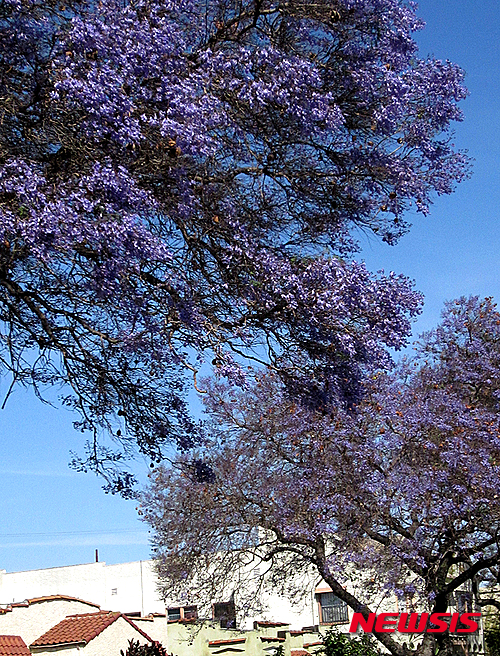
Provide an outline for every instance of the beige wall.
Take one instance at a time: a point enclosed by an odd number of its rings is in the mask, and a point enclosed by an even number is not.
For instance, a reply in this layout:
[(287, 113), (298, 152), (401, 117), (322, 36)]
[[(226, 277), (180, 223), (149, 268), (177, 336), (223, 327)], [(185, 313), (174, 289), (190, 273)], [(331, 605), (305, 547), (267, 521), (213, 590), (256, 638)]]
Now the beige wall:
[[(143, 618), (134, 622), (154, 639), (162, 643), (168, 653), (174, 656), (268, 656), (274, 654), (276, 647), (282, 645), (285, 651), (285, 656), (290, 656), (290, 650), (302, 648), (304, 644), (317, 642), (321, 637), (319, 632), (305, 632), (300, 635), (290, 635), (290, 626), (281, 626), (277, 627), (261, 626), (251, 630), (221, 629), (216, 622), (191, 623), (175, 622), (168, 622), (166, 618)], [(229, 644), (209, 645), (214, 641), (224, 641), (243, 638), (243, 642)], [(284, 641), (272, 639), (279, 637), (285, 637)]]
[(88, 643), (81, 652), (82, 656), (120, 656), (120, 650), (126, 651), (129, 644), (129, 640), (139, 641), (140, 645), (149, 642), (144, 637), (123, 618), (119, 618), (99, 635)]
[(135, 625), (137, 626), (154, 640), (160, 642), (167, 650), (171, 654), (167, 647), (168, 643), (168, 630), (169, 624), (166, 617), (154, 617), (156, 618), (148, 617), (137, 618), (131, 618)]

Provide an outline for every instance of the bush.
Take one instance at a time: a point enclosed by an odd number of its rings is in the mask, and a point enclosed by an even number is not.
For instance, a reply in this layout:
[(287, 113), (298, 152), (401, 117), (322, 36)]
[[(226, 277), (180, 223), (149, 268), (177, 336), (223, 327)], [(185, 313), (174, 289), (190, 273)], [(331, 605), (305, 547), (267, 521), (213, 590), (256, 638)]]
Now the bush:
[(360, 637), (350, 637), (346, 634), (340, 633), (334, 630), (329, 630), (325, 635), (323, 639), (323, 646), (316, 652), (325, 656), (380, 656), (380, 652), (376, 647), (374, 643), (373, 638), (365, 634)]
[(122, 649), (120, 652), (120, 656), (168, 656), (167, 652), (164, 648), (159, 642), (155, 641), (151, 644), (146, 644), (142, 645), (137, 641), (130, 640), (128, 649), (125, 654)]
[(485, 640), (488, 652), (490, 656), (500, 656), (500, 622), (498, 618), (496, 618), (493, 624), (485, 630)]

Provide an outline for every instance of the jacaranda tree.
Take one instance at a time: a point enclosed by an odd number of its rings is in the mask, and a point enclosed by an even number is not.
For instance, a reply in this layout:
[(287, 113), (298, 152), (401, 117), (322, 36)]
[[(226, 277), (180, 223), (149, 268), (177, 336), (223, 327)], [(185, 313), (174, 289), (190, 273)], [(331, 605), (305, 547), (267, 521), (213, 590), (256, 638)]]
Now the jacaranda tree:
[[(269, 365), (295, 395), (305, 391), (309, 404), (357, 401), (364, 366), (387, 364), (386, 347), (401, 347), (409, 333), (409, 318), (419, 310), (420, 298), (405, 277), (373, 275), (353, 259), (357, 230), (373, 233), (392, 244), (406, 231), (405, 209), (426, 213), (433, 194), (449, 193), (467, 172), (467, 159), (450, 144), (449, 124), (462, 117), (456, 103), (465, 96), (461, 70), (451, 63), (419, 58), (411, 33), (421, 28), (412, 4), (399, 0), (120, 0), (0, 0), (0, 277), (1, 363), (7, 396), (11, 385), (30, 385), (40, 396), (48, 386), (62, 386), (65, 403), (80, 412), (79, 429), (92, 432), (88, 464), (102, 470), (122, 455), (98, 449), (98, 433), (106, 429), (127, 448), (137, 444), (153, 461), (161, 457), (163, 443), (172, 438), (189, 447), (200, 437), (183, 398), (187, 372), (195, 377), (203, 358), (225, 377), (242, 378), (250, 357)], [(126, 489), (131, 479), (116, 477), (110, 488)]]
[[(255, 574), (285, 588), (308, 572), (312, 581), (320, 575), (338, 597), (366, 617), (386, 594), (420, 611), (447, 613), (452, 600), (464, 587), (473, 593), (479, 606), (499, 603), (480, 594), (483, 584), (497, 582), (500, 575), (500, 315), (490, 299), (463, 298), (447, 305), (440, 327), (422, 337), (414, 357), (401, 363), (390, 373), (375, 372), (356, 411), (337, 408), (312, 411), (291, 402), (274, 375), (264, 373), (246, 393), (222, 384), (211, 385), (206, 406), (213, 420), (212, 440), (203, 447), (179, 457), (170, 467), (159, 467), (152, 475), (151, 487), (143, 499), (144, 516), (153, 528), (158, 570), (166, 591), (176, 586), (209, 601), (232, 589), (241, 608), (251, 602), (244, 595), (257, 591)], [(421, 655), (444, 653), (449, 646), (449, 633), (426, 633), (414, 653)], [(409, 654), (402, 634), (376, 633), (376, 637), (393, 656)], [(247, 577), (247, 585), (238, 585), (238, 577)]]

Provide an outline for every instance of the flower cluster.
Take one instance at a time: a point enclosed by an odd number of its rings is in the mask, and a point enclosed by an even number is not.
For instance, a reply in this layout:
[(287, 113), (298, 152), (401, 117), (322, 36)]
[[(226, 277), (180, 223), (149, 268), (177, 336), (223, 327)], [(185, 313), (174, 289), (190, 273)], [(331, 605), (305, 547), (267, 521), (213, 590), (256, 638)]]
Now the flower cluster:
[[(255, 595), (269, 582), (275, 589), (306, 571), (313, 582), (319, 576), (355, 611), (367, 616), (387, 593), (431, 612), (446, 613), (455, 595), (465, 588), (473, 592), (478, 604), (487, 605), (480, 593), (486, 582), (495, 584), (500, 573), (498, 534), (500, 519), (500, 417), (498, 401), (500, 374), (500, 314), (491, 300), (471, 297), (448, 303), (439, 327), (421, 338), (414, 357), (397, 365), (391, 372), (374, 371), (365, 385), (363, 400), (353, 409), (309, 408), (293, 399), (276, 375), (266, 373), (244, 392), (225, 384), (206, 382), (206, 405), (211, 421), (211, 439), (169, 466), (161, 466), (154, 472), (142, 506), (146, 520), (153, 527), (158, 570), (167, 589), (176, 584), (208, 595), (232, 585), (248, 568), (260, 581), (236, 588), (237, 596)], [(439, 653), (446, 653), (446, 640), (427, 638), (414, 648), (404, 644), (397, 634), (389, 638), (380, 631), (376, 636), (393, 656), (425, 654), (431, 645)], [(216, 567), (210, 567), (217, 553), (222, 555)]]
[(6, 0), (0, 3), (0, 318), (3, 323), (1, 364), (18, 381), (43, 386), (55, 383), (72, 385), (82, 429), (123, 431), (153, 457), (168, 435), (191, 440), (195, 431), (187, 416), (181, 389), (186, 372), (196, 377), (195, 354), (211, 353), (218, 372), (242, 381), (248, 355), (275, 367), (298, 393), (307, 379), (317, 392), (305, 394), (309, 403), (356, 403), (366, 367), (388, 364), (387, 347), (401, 348), (409, 334), (409, 322), (421, 302), (408, 280), (394, 274), (374, 276), (353, 260), (356, 229), (371, 231), (392, 244), (407, 230), (403, 212), (411, 206), (426, 213), (434, 193), (447, 193), (468, 173), (467, 159), (450, 145), (449, 124), (462, 117), (456, 103), (465, 96), (460, 68), (450, 63), (419, 59), (411, 32), (422, 27), (411, 5), (402, 0), (326, 0), (314, 3), (246, 0), (235, 5), (219, 0), (62, 1)]

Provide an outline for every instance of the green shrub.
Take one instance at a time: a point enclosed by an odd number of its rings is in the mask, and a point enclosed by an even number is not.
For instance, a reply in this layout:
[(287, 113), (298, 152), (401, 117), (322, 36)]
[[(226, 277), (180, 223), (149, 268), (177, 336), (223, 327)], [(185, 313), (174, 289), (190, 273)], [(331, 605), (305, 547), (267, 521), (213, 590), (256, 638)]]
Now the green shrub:
[(334, 630), (329, 630), (325, 635), (323, 639), (323, 646), (318, 649), (317, 653), (326, 656), (380, 656), (380, 652), (375, 645), (373, 638), (365, 633), (359, 637), (350, 637), (346, 634), (340, 633)]
[(494, 622), (485, 630), (484, 635), (487, 648), (488, 652), (490, 656), (500, 656), (500, 622), (497, 617)]
[(164, 648), (160, 643), (156, 641), (151, 644), (146, 644), (142, 645), (137, 641), (129, 640), (129, 646), (125, 653), (120, 649), (120, 656), (169, 656)]

